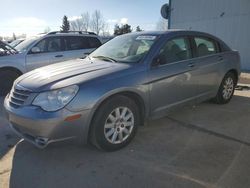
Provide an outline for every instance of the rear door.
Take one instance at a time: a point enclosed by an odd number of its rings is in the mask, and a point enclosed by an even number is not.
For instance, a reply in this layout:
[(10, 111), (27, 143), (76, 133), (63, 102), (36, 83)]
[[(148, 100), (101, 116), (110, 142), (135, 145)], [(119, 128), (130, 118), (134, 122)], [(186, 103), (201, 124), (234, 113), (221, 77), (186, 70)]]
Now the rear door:
[(222, 62), (224, 61), (222, 56), (220, 55), (219, 51), (219, 47), (218, 43), (214, 40), (206, 37), (196, 36), (198, 37), (193, 37), (193, 44), (195, 55), (194, 62), (196, 66), (199, 79), (198, 80), (198, 91), (200, 96), (206, 98), (213, 97), (215, 94), (216, 90), (218, 86), (219, 72), (221, 69)]
[(64, 46), (63, 41), (61, 37), (48, 37), (43, 39), (33, 46), (33, 47), (37, 47), (39, 50), (39, 51), (35, 53), (30, 50), (27, 55), (26, 58), (26, 67), (28, 71), (44, 66), (52, 64), (58, 62), (63, 61), (63, 57)]
[(90, 53), (95, 49), (101, 45), (100, 41), (96, 38), (95, 37), (79, 36), (66, 36), (65, 38), (64, 36), (66, 46), (66, 50), (64, 55), (66, 59), (70, 59), (81, 58), (85, 57), (86, 55)]

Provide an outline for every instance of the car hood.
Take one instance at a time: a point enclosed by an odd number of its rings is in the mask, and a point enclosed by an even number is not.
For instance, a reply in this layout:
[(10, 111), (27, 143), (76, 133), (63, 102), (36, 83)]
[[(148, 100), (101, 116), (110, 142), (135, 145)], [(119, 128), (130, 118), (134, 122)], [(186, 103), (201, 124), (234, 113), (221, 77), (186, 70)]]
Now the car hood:
[[(76, 82), (81, 83), (90, 79), (102, 76), (102, 75), (118, 71), (119, 70), (127, 68), (129, 66), (121, 63), (114, 63), (105, 61), (97, 60), (92, 61), (84, 59), (75, 59), (77, 60), (66, 61), (36, 69), (23, 75), (16, 80), (15, 83), (21, 86), (34, 92), (40, 92), (43, 90), (52, 89), (56, 89), (52, 86), (61, 81), (69, 79), (73, 77), (80, 77), (80, 79)], [(78, 83), (69, 83), (63, 87), (69, 85), (76, 84)]]
[(17, 59), (23, 56), (23, 54), (21, 53), (18, 53), (14, 54), (9, 54), (0, 56), (0, 61), (12, 60), (13, 58), (13, 60), (16, 59)]

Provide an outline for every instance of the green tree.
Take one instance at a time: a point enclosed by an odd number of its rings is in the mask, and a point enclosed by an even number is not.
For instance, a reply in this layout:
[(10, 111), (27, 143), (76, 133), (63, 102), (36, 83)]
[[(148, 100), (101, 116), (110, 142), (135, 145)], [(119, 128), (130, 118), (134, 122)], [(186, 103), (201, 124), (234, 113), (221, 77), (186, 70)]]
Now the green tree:
[(13, 33), (13, 40), (16, 40), (17, 39), (15, 33)]
[(136, 28), (136, 32), (139, 32), (144, 31), (139, 27), (141, 26), (137, 26)]
[(117, 23), (114, 27), (114, 35), (121, 35), (121, 29), (119, 25)]
[(62, 32), (68, 32), (70, 29), (70, 24), (68, 20), (68, 17), (65, 15), (64, 15), (62, 24), (61, 29)]
[(131, 26), (127, 24), (125, 24), (120, 26), (116, 24), (114, 30), (114, 35), (120, 35), (132, 32)]

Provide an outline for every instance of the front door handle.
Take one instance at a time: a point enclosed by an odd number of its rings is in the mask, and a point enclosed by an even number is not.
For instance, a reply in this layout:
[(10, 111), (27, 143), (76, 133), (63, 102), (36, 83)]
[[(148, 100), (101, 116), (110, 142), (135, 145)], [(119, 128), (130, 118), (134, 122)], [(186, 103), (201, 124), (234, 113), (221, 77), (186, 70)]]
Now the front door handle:
[(189, 63), (188, 66), (188, 67), (192, 68), (195, 67), (195, 64), (193, 63)]
[(58, 58), (63, 57), (63, 55), (57, 55), (54, 57)]

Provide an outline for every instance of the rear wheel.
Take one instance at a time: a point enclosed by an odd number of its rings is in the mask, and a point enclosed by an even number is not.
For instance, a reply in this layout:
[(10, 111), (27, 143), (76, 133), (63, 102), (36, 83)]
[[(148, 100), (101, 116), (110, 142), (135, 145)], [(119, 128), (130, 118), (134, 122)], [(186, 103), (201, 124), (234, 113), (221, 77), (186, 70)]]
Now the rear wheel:
[(1, 70), (0, 73), (0, 96), (6, 96), (7, 94), (11, 89), (14, 81), (21, 75), (16, 72), (11, 70)]
[(123, 96), (115, 96), (100, 106), (94, 118), (92, 123), (91, 136), (91, 142), (98, 148), (107, 151), (114, 151), (119, 149), (125, 146), (132, 140), (136, 133), (139, 122), (139, 111), (137, 106), (134, 101), (127, 97)]
[(215, 102), (219, 104), (225, 104), (229, 102), (233, 96), (236, 84), (237, 84), (237, 79), (234, 73), (230, 72), (228, 72), (223, 79), (219, 89), (217, 95), (215, 99)]

